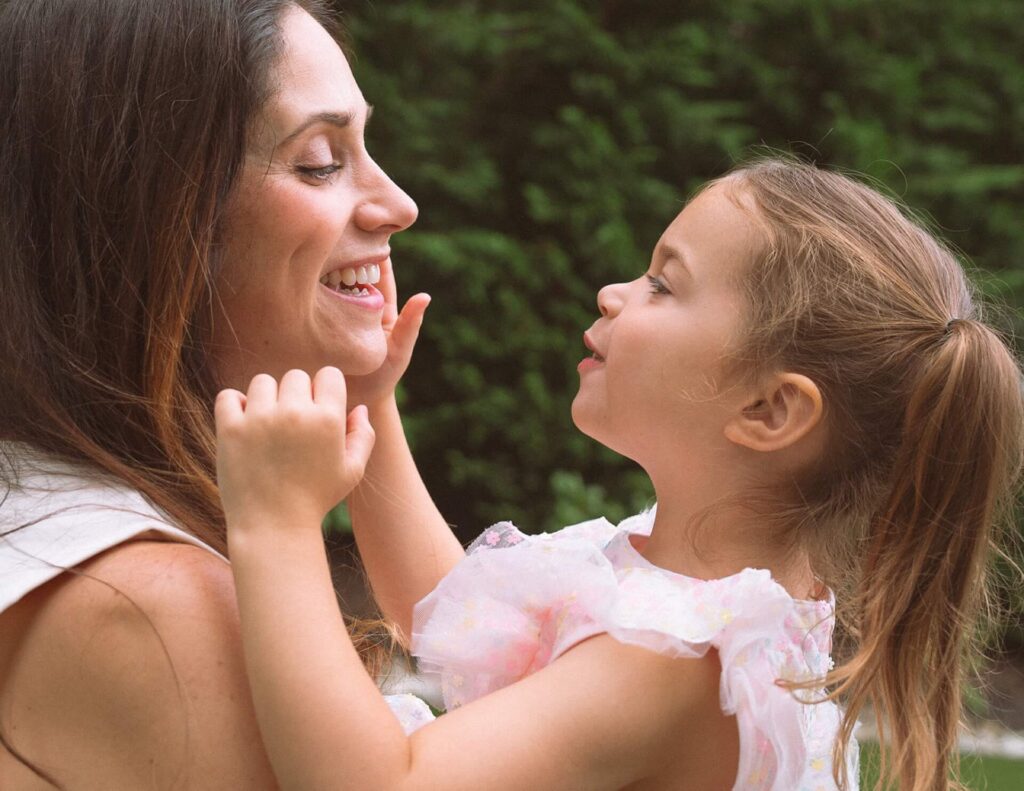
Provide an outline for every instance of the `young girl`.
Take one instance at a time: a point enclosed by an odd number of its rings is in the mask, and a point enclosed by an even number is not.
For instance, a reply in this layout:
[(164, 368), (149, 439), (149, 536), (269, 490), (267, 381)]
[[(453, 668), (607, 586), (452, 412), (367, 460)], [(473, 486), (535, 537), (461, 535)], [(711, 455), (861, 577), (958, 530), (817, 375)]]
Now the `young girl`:
[[(805, 789), (857, 787), (855, 719), (870, 702), (884, 731), (884, 774), (906, 791), (946, 788), (954, 759), (963, 663), (984, 591), (985, 561), (998, 509), (1017, 481), (1024, 411), (1019, 366), (1000, 338), (980, 320), (963, 272), (951, 253), (877, 193), (848, 178), (802, 164), (772, 160), (746, 166), (702, 189), (663, 233), (646, 272), (630, 283), (607, 286), (598, 293), (600, 316), (587, 333), (573, 418), (580, 430), (639, 463), (652, 478), (659, 506), (616, 527), (598, 519), (551, 535), (525, 536), (507, 523), (488, 529), (465, 555), (422, 489), (389, 394), (408, 360), (427, 299), (415, 296), (392, 325), (390, 360), (374, 382), (378, 397), (345, 416), (345, 382), (337, 369), (254, 378), (246, 395), (225, 390), (218, 398), (219, 473), (254, 701), (268, 752), (283, 788), (450, 789)], [(440, 674), (448, 713), (408, 736), (363, 670), (338, 614), (319, 529), (324, 512), (356, 488), (349, 500), (361, 553), (380, 605), (407, 636), (423, 667)], [(829, 654), (836, 592), (853, 644), (848, 661), (834, 669)]]

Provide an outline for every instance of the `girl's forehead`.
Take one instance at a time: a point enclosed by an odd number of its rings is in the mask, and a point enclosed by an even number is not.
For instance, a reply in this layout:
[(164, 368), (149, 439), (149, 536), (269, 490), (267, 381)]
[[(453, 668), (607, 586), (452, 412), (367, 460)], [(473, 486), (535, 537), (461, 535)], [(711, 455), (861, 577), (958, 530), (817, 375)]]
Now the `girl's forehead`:
[(701, 192), (685, 206), (664, 232), (658, 244), (656, 255), (676, 255), (683, 258), (687, 266), (697, 273), (715, 271), (725, 274), (740, 274), (764, 246), (765, 237), (753, 214), (755, 210), (752, 200), (737, 182), (724, 181), (715, 183)]

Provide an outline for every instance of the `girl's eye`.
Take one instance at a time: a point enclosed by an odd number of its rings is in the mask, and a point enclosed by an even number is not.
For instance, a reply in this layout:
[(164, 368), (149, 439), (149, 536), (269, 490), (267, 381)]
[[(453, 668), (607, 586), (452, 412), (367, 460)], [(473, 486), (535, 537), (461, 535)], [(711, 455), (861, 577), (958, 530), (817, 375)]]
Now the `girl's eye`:
[(333, 163), (322, 167), (316, 167), (298, 166), (297, 169), (300, 174), (309, 179), (317, 183), (324, 183), (329, 182), (336, 173), (341, 170), (341, 165), (337, 163)]
[(651, 288), (651, 292), (657, 294), (667, 294), (671, 293), (660, 278), (647, 274), (646, 278)]

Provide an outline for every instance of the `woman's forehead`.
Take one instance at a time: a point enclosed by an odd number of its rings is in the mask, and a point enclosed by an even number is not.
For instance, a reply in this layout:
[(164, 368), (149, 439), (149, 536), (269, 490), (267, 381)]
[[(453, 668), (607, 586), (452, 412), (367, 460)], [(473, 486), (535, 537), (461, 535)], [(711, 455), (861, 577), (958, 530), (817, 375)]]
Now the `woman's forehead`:
[(282, 22), (283, 51), (271, 74), (273, 93), (264, 110), (264, 121), (275, 139), (280, 141), (288, 136), (313, 116), (348, 116), (353, 123), (361, 123), (365, 118), (367, 107), (347, 60), (337, 43), (315, 19), (301, 9), (293, 8), (286, 12)]

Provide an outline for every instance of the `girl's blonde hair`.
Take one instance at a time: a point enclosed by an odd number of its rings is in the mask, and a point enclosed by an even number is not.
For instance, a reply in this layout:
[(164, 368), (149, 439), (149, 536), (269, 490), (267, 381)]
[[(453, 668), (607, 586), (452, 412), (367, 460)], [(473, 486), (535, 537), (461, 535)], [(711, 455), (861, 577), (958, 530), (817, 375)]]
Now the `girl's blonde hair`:
[(819, 385), (826, 405), (827, 451), (811, 469), (803, 470), (785, 494), (786, 525), (801, 545), (809, 548), (815, 574), (838, 594), (840, 623), (849, 639), (849, 656), (828, 675), (832, 696), (844, 701), (847, 710), (837, 745), (836, 780), (843, 786), (844, 753), (858, 715), (871, 704), (882, 739), (881, 786), (896, 781), (904, 791), (946, 789), (956, 768), (956, 740), (966, 659), (972, 655), (979, 617), (987, 601), (988, 567), (1000, 517), (1007, 517), (1021, 466), (1024, 424), (1021, 370), (1005, 340), (981, 319), (980, 306), (956, 257), (892, 200), (846, 176), (795, 161), (771, 159), (745, 164), (723, 179), (736, 197), (750, 198), (767, 241), (745, 280), (750, 312), (740, 356), (745, 368), (761, 373), (784, 369), (806, 375)]

